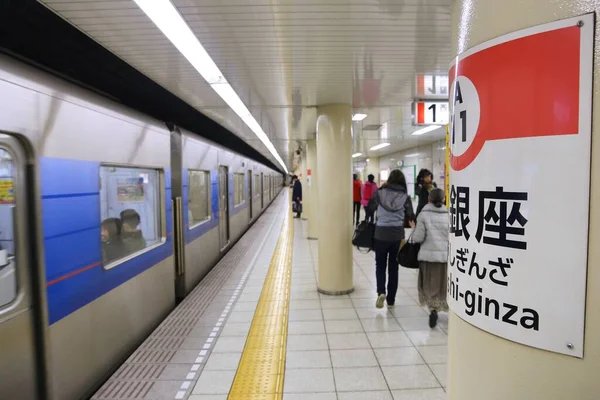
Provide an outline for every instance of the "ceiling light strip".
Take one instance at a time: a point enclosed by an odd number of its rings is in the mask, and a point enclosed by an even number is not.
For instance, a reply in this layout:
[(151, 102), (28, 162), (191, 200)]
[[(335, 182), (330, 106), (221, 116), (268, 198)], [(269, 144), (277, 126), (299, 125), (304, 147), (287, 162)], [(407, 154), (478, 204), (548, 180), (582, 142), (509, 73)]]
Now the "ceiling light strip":
[(237, 94), (229, 84), (220, 70), (179, 13), (169, 0), (134, 0), (135, 2), (199, 73), (213, 89), (242, 120), (267, 148), (287, 174), (288, 169), (270, 140), (260, 125), (255, 119)]

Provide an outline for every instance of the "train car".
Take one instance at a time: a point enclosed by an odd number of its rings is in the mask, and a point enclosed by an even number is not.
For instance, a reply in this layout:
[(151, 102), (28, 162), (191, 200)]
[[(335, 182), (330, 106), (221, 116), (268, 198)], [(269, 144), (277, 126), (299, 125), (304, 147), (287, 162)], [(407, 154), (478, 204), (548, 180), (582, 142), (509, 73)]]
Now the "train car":
[(0, 399), (50, 398), (64, 400), (84, 398), (92, 394), (174, 307), (178, 299), (184, 297), (261, 214), (279, 192), (283, 177), (281, 173), (205, 140), (124, 107), (111, 100), (7, 56), (0, 56), (0, 257)]

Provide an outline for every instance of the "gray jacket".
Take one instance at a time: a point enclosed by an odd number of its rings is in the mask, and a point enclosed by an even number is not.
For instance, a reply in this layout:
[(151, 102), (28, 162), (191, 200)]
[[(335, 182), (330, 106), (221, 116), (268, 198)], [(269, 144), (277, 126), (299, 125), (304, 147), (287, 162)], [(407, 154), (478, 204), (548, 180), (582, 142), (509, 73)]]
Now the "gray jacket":
[(377, 219), (374, 237), (376, 240), (393, 242), (403, 240), (405, 236), (404, 223), (406, 217), (410, 218), (414, 218), (414, 213), (412, 207), (412, 203), (404, 187), (399, 185), (393, 185), (389, 184), (374, 193), (369, 205), (369, 208), (377, 210)]
[(445, 205), (438, 208), (431, 204), (427, 204), (422, 210), (417, 219), (417, 225), (412, 236), (412, 242), (421, 243), (418, 259), (420, 261), (443, 263), (447, 262), (448, 254), (448, 246), (449, 224), (448, 213)]

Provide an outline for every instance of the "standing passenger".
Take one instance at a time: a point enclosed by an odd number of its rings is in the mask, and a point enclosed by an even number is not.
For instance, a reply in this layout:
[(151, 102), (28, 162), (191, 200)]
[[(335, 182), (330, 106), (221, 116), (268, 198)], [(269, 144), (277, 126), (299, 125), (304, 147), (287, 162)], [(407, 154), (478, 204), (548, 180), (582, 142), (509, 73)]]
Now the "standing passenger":
[(121, 220), (117, 218), (109, 218), (102, 221), (101, 226), (102, 257), (103, 264), (106, 265), (126, 255), (125, 252), (121, 236), (121, 229), (122, 227)]
[(364, 184), (362, 194), (362, 198), (361, 203), (364, 207), (367, 222), (374, 222), (374, 210), (371, 210), (368, 206), (370, 201), (374, 194), (377, 190), (377, 185), (374, 181), (374, 175), (370, 174), (368, 176), (368, 181)]
[[(373, 195), (369, 208), (377, 208), (377, 219), (374, 236), (375, 242), (377, 291), (378, 297), (376, 303), (376, 308), (382, 308), (386, 299), (388, 307), (394, 306), (398, 285), (398, 269), (397, 254), (399, 250), (401, 241), (405, 238), (404, 221), (408, 220), (410, 225), (414, 226), (414, 215), (411, 200), (407, 193), (407, 187), (404, 174), (399, 170), (392, 170), (386, 183)], [(386, 297), (386, 266), (389, 277)]]
[(301, 210), (302, 204), (302, 185), (297, 176), (295, 174), (292, 179), (293, 181), (293, 188), (292, 197), (294, 204), (295, 202), (296, 210), (296, 217), (294, 218), (301, 218), (302, 208)]
[(122, 225), (122, 237), (124, 246), (127, 254), (131, 254), (146, 248), (146, 242), (141, 231), (138, 227), (141, 221), (140, 215), (134, 209), (126, 209), (120, 213)]
[(358, 225), (360, 221), (361, 197), (362, 182), (358, 179), (358, 175), (354, 173), (353, 178), (353, 208), (354, 206), (353, 213), (353, 224)]
[(443, 205), (445, 194), (442, 189), (436, 188), (429, 193), (429, 203), (423, 209), (417, 220), (417, 224), (412, 238), (415, 243), (422, 243), (418, 254), (419, 266), (418, 288), (419, 300), (422, 306), (427, 306), (430, 311), (429, 324), (432, 329), (437, 325), (438, 311), (448, 311), (448, 305), (446, 299), (447, 278), (448, 236), (449, 232), (447, 208)]
[(419, 173), (420, 181), (418, 177), (418, 193), (417, 191), (418, 198), (417, 217), (423, 208), (428, 204), (429, 199), (429, 195), (430, 191), (438, 186), (433, 182), (433, 174), (427, 169), (422, 169)]

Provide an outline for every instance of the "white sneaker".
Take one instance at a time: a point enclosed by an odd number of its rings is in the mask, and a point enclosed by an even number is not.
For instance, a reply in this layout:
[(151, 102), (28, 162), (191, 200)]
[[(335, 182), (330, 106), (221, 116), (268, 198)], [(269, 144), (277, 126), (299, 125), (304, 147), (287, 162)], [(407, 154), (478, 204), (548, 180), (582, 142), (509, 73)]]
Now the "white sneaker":
[(377, 299), (376, 304), (376, 308), (380, 309), (383, 308), (384, 303), (386, 299), (386, 295), (384, 294), (380, 294)]

